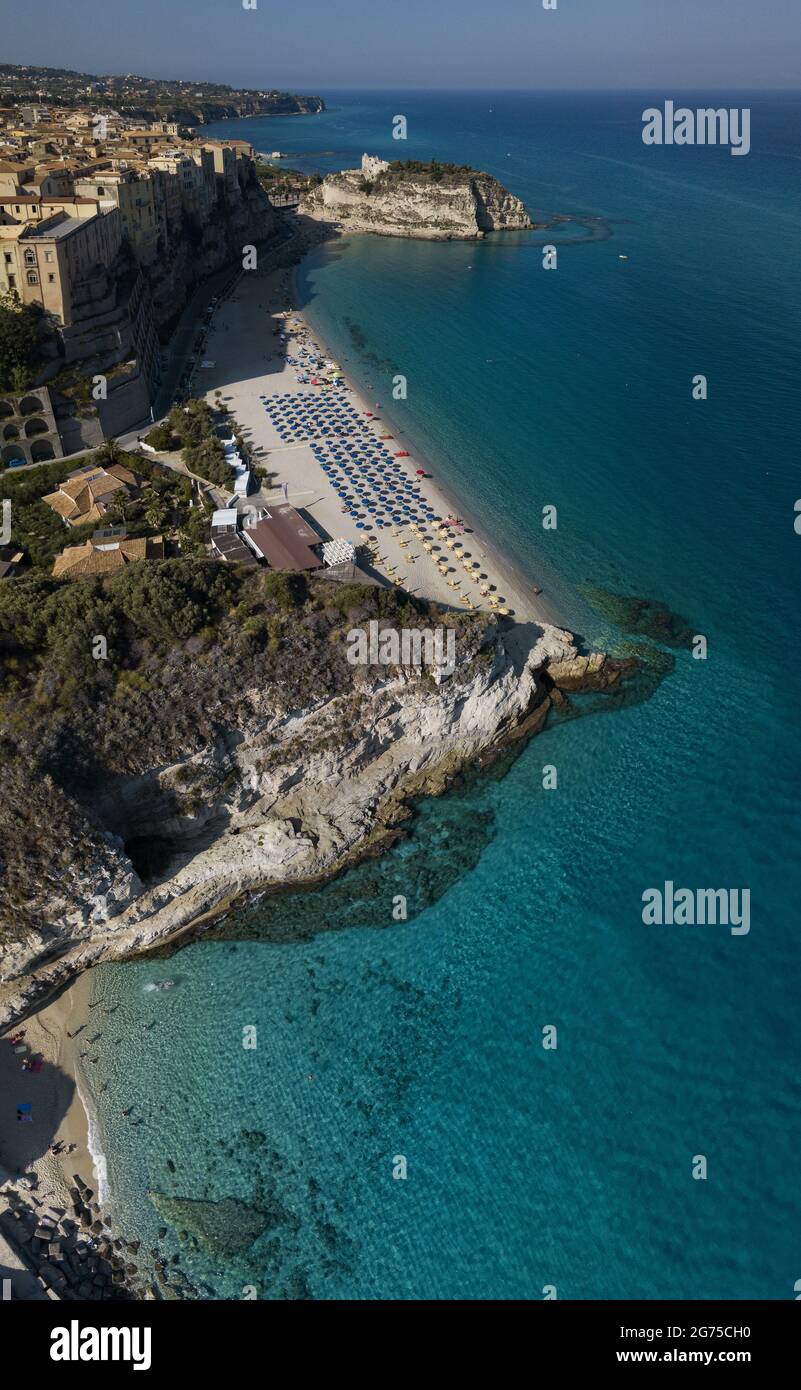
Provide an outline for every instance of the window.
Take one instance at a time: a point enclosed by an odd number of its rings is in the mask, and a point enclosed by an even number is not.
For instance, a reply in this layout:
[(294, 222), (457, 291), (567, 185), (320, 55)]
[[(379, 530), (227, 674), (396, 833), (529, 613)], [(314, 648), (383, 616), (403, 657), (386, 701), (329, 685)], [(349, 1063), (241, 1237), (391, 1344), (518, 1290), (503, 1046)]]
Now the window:
[(39, 277), (37, 271), (27, 271), (27, 283), (30, 285), (37, 285), (39, 282)]
[(12, 254), (6, 251), (5, 256), (5, 262), (8, 266), (12, 264)]
[(55, 283), (56, 278), (54, 273), (48, 273), (48, 282), (52, 284)]
[(29, 249), (25, 251), (24, 258), (25, 264), (31, 266), (36, 266), (36, 255), (35, 251)]
[(46, 251), (45, 256), (45, 261), (52, 264), (53, 258), (53, 251)]

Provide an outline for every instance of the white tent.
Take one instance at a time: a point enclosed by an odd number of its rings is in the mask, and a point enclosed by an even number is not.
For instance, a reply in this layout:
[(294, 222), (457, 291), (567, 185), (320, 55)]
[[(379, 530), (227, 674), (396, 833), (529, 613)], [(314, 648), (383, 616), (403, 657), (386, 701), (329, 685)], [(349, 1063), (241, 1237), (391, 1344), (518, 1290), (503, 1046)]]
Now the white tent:
[(355, 546), (349, 541), (342, 538), (323, 543), (322, 554), (324, 564), (332, 566), (344, 563), (353, 563), (355, 559)]

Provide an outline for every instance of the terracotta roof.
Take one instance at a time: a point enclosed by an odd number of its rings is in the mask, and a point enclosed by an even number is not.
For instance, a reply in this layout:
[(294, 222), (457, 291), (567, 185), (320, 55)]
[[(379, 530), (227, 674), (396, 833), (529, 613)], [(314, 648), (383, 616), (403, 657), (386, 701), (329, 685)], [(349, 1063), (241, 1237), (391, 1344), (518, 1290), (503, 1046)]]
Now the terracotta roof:
[(131, 563), (144, 559), (163, 559), (163, 537), (124, 538), (110, 544), (101, 537), (89, 539), (81, 546), (68, 547), (55, 559), (52, 573), (54, 577), (65, 577), (69, 578), (114, 573)]
[(108, 469), (89, 466), (69, 476), (60, 486), (58, 491), (44, 496), (40, 499), (69, 522), (86, 522), (100, 520), (107, 507), (107, 499), (122, 488), (127, 493), (137, 482), (135, 475), (121, 465), (113, 465)]

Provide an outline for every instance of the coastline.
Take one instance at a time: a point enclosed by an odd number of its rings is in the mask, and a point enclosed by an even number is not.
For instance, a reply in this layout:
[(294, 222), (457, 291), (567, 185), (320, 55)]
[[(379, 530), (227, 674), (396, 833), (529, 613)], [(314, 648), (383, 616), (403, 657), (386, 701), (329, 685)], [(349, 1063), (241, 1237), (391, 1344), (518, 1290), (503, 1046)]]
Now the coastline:
[[(486, 557), (488, 567), (505, 583), (510, 594), (515, 595), (520, 606), (514, 613), (518, 621), (534, 620), (570, 630), (570, 624), (563, 613), (559, 612), (545, 593), (535, 594), (534, 587), (515, 562), (501, 552), (497, 542), (489, 536), (482, 525), (475, 525), (470, 517), (471, 505), (460, 500), (457, 489), (449, 480), (447, 487), (435, 479), (437, 467), (426, 451), (426, 447), (410, 440), (409, 432), (393, 417), (392, 410), (382, 402), (381, 415), (394, 434), (409, 443), (410, 463), (423, 468), (428, 476), (425, 490), (436, 500), (443, 515), (461, 516), (465, 518), (478, 555)], [(301, 296), (297, 278), (305, 259), (326, 242), (317, 242), (307, 250), (303, 258), (290, 269), (290, 290), (295, 316), (301, 319), (326, 354), (334, 356), (323, 334), (311, 322), (300, 306)], [(342, 367), (342, 374), (359, 409), (369, 409), (367, 387), (352, 379), (349, 368)]]
[[(31, 1054), (45, 1059), (39, 1074), (21, 1073), (22, 1058), (12, 1052), (7, 1035), (0, 1040), (0, 1093), (10, 1123), (4, 1124), (0, 1141), (0, 1176), (4, 1182), (15, 1180), (16, 1173), (35, 1173), (38, 1180), (34, 1195), (38, 1203), (48, 1201), (69, 1209), (73, 1173), (78, 1173), (96, 1187), (98, 1175), (92, 1150), (92, 1117), (82, 1089), (78, 1042), (68, 1035), (85, 1019), (90, 988), (88, 971), (82, 974), (65, 990), (11, 1032), (12, 1037), (22, 1034)], [(32, 1120), (26, 1123), (13, 1122), (12, 1110), (20, 1101), (32, 1105)], [(60, 1141), (64, 1146), (63, 1153), (51, 1154), (49, 1145)]]
[[(37, 1173), (37, 1195), (67, 1207), (73, 1172), (89, 1178), (104, 1203), (109, 1201), (106, 1175), (97, 1153), (96, 1121), (82, 1086), (80, 1043), (69, 1035), (72, 1024), (87, 1027), (91, 966), (73, 980), (69, 987), (24, 1021), (25, 1042), (45, 1059), (46, 1069), (37, 1077), (39, 1110), (33, 1125), (40, 1154), (26, 1160), (24, 1171)], [(222, 383), (211, 380), (205, 393), (212, 401), (215, 388), (233, 392), (233, 413), (241, 424), (247, 422), (252, 443), (257, 416), (242, 410), (244, 393), (253, 407), (262, 389), (268, 396), (292, 387), (285, 350), (272, 351), (274, 339), (269, 339), (268, 359), (284, 358), (283, 366), (260, 379), (255, 361), (264, 355), (264, 338), (274, 310), (282, 304), (298, 327), (292, 341), (309, 342), (328, 355), (327, 343), (302, 312), (296, 276), (300, 264), (260, 272), (255, 293), (245, 294), (253, 282), (243, 276), (224, 308), (235, 314), (242, 308), (245, 322), (215, 325), (206, 353), (215, 359), (222, 379), (228, 373), (228, 359), (220, 333), (230, 333), (230, 342), (246, 348), (239, 379)], [(473, 524), (467, 509), (433, 477), (433, 467), (417, 446), (404, 463), (410, 474), (421, 467), (427, 474), (420, 487), (438, 515), (464, 516), (466, 551), (482, 565), (512, 609), (515, 620), (504, 635), (509, 647), (515, 646), (515, 629), (522, 641), (522, 626), (530, 622), (561, 626), (559, 616), (499, 552), (496, 544)], [(316, 495), (330, 486), (316, 461), (301, 471), (297, 466), (297, 450), (282, 448), (278, 439), (260, 439), (279, 487), (286, 483), (290, 500), (301, 506), (299, 483), (313, 481), (315, 501), (308, 509), (335, 536), (337, 521), (331, 496), (325, 509)], [(463, 607), (443, 586), (441, 574), (420, 553), (408, 589), (445, 606)], [(370, 425), (397, 436), (402, 433), (383, 404), (370, 404), (365, 391), (343, 370), (349, 401)], [(222, 900), (211, 910), (196, 916), (153, 944), (155, 948), (187, 938), (235, 905), (239, 894)], [(12, 1176), (20, 1169), (33, 1133), (22, 1124), (3, 1147), (3, 1161)], [(385, 530), (380, 546), (397, 565), (404, 562), (404, 553)], [(14, 1089), (14, 1074), (3, 1075), (2, 1093), (8, 1100)], [(51, 1155), (48, 1144), (60, 1141), (73, 1152)], [(266, 315), (259, 297), (259, 281), (271, 300)], [(276, 884), (276, 891), (288, 891), (302, 884)], [(290, 474), (284, 455), (291, 455), (294, 466)], [(303, 256), (320, 244), (316, 240)], [(362, 852), (375, 852), (369, 844)], [(0, 1044), (9, 1053), (5, 1039)]]
[[(375, 548), (364, 566), (383, 581), (452, 610), (507, 610), (517, 623), (563, 627), (563, 619), (546, 596), (516, 568), (458, 500), (458, 490), (443, 485), (423, 448), (396, 448), (409, 442), (382, 401), (371, 401), (365, 389), (336, 363), (341, 386), (332, 391), (303, 379), (299, 361), (305, 351), (312, 360), (331, 359), (327, 344), (301, 309), (296, 273), (298, 262), (321, 242), (316, 235), (312, 243), (296, 245), (293, 261), (242, 275), (233, 291), (217, 308), (204, 348), (207, 367), (198, 369), (192, 390), (212, 403), (221, 395), (248, 443), (255, 463), (267, 467), (272, 481), (247, 497), (245, 505), (254, 511), (284, 499), (302, 511), (320, 533), (364, 548), (366, 541)], [(401, 521), (381, 528), (359, 523), (337, 496), (307, 434), (279, 434), (273, 419), (289, 397), (320, 416), (322, 442), (327, 448), (338, 436), (324, 431), (325, 410), (331, 400), (343, 401), (360, 416), (361, 439), (388, 451), (398, 462), (400, 481), (413, 484), (434, 515), (422, 534)], [(437, 534), (438, 519), (456, 515), (463, 519), (464, 531)], [(467, 560), (478, 567), (472, 584), (465, 573)]]

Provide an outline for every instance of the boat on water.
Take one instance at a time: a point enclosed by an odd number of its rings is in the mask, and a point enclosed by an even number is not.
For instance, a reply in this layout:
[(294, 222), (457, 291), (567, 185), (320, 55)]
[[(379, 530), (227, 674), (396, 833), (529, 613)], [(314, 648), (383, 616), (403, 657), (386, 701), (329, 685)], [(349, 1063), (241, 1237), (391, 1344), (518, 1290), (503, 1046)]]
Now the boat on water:
[(175, 983), (171, 980), (165, 980), (154, 982), (148, 982), (144, 987), (144, 992), (162, 992), (171, 989)]

